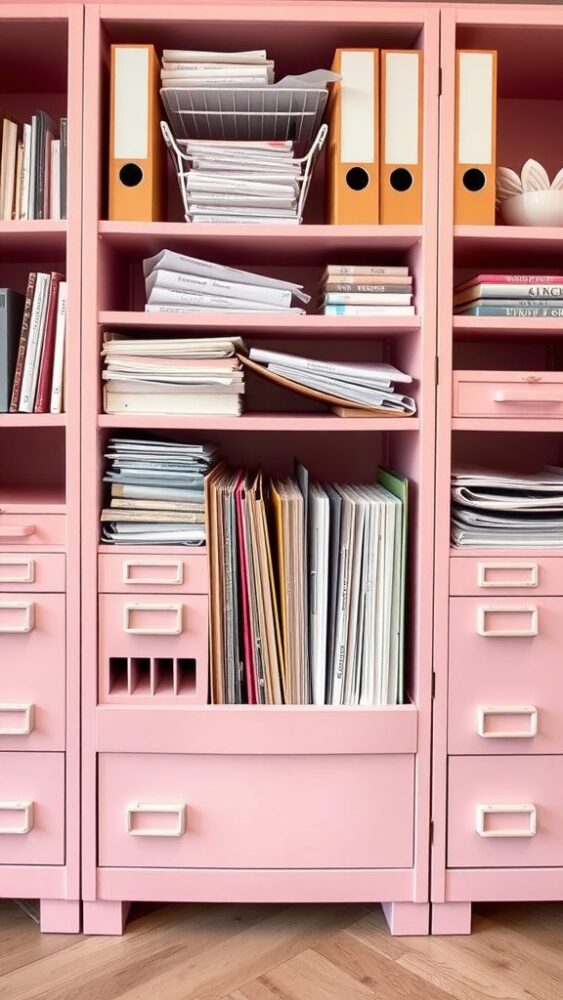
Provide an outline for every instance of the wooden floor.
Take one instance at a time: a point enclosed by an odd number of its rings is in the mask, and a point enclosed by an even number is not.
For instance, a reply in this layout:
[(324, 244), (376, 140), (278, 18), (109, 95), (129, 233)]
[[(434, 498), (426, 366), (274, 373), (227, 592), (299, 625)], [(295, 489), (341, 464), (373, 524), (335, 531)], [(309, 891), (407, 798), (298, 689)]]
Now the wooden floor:
[(14, 903), (0, 901), (0, 1000), (256, 1000), (489, 1000), (561, 1000), (563, 993), (563, 906), (554, 904), (477, 907), (472, 937), (448, 938), (391, 938), (379, 908), (332, 906), (289, 907), (172, 905), (143, 912), (133, 910), (124, 938), (41, 935), (36, 926)]

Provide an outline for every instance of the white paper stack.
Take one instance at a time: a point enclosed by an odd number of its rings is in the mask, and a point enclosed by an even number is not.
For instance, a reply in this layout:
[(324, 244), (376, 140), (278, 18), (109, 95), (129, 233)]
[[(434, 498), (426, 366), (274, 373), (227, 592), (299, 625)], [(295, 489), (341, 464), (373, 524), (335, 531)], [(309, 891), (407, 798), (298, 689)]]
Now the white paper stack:
[(204, 477), (213, 463), (216, 451), (215, 446), (207, 444), (192, 444), (144, 436), (130, 438), (117, 437), (110, 439), (106, 453), (107, 467), (103, 482), (110, 484), (110, 503), (101, 513), (102, 541), (126, 544), (173, 544), (200, 545), (205, 542), (204, 511)]
[(481, 468), (459, 468), (452, 473), (452, 544), (458, 547), (493, 548), (556, 548), (563, 547), (563, 468), (547, 465), (540, 473), (525, 475), (514, 475)]
[(104, 412), (109, 413), (139, 413), (237, 416), (241, 413), (244, 393), (244, 373), (235, 353), (244, 347), (242, 340), (236, 337), (208, 338), (147, 339), (111, 333), (104, 335), (102, 354), (104, 361)]
[(303, 286), (283, 280), (237, 269), (191, 257), (168, 250), (163, 250), (155, 256), (143, 261), (143, 270), (145, 281), (148, 312), (265, 312), (275, 314), (304, 314), (305, 310), (291, 305), (293, 297), (306, 304), (311, 297), (303, 292)]
[(194, 87), (243, 88), (265, 86), (274, 82), (274, 61), (267, 58), (265, 49), (239, 52), (219, 52), (191, 50), (164, 49), (162, 59), (161, 78), (163, 87), (175, 87), (179, 88)]

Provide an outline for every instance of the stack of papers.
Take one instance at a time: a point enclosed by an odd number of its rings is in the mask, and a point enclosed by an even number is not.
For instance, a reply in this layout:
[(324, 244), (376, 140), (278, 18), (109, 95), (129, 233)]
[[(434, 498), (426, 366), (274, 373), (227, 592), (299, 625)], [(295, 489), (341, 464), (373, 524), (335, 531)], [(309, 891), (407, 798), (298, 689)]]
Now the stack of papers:
[(244, 345), (240, 338), (235, 337), (176, 339), (148, 339), (111, 333), (106, 333), (101, 355), (104, 359), (104, 412), (109, 413), (139, 413), (237, 416), (241, 413), (244, 394), (244, 373), (236, 354)]
[(265, 312), (275, 314), (304, 314), (305, 310), (291, 305), (293, 297), (304, 303), (309, 302), (310, 296), (303, 292), (303, 287), (294, 283), (221, 265), (181, 254), (168, 250), (164, 250), (143, 262), (147, 301), (146, 312)]
[(146, 436), (130, 438), (117, 437), (110, 439), (106, 453), (107, 467), (103, 482), (110, 484), (110, 505), (101, 512), (102, 540), (106, 542), (128, 544), (180, 545), (202, 545), (205, 541), (204, 512), (204, 478), (213, 463), (216, 452), (215, 446), (207, 444), (191, 444)]
[(462, 547), (475, 547), (516, 548), (520, 547), (549, 548), (563, 547), (563, 467), (547, 466), (536, 475), (513, 475), (480, 468), (457, 469), (452, 474), (452, 545)]
[(308, 471), (298, 465), (295, 476), (280, 480), (232, 469), (221, 463), (206, 478), (206, 510), (210, 571), (211, 617), (211, 686), (213, 703), (372, 705), (397, 704), (403, 700), (404, 618), (406, 565), (408, 481), (403, 477), (381, 469), (377, 485), (357, 486), (309, 482)]
[(162, 58), (161, 79), (163, 88), (212, 87), (237, 88), (262, 87), (274, 82), (274, 61), (267, 58), (265, 49), (240, 52), (212, 52), (208, 51), (164, 49)]
[(413, 303), (413, 279), (406, 266), (354, 265), (328, 265), (322, 278), (320, 310), (324, 315), (381, 316), (407, 316), (416, 314)]

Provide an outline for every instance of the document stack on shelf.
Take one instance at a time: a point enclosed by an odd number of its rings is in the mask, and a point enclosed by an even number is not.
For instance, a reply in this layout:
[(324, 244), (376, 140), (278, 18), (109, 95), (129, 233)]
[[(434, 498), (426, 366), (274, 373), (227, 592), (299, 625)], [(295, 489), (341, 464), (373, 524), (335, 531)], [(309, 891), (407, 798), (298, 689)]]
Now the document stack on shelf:
[(61, 413), (64, 407), (64, 365), (66, 330), (67, 284), (58, 273), (31, 272), (29, 276), (25, 297), (9, 289), (0, 289), (0, 357), (4, 360), (0, 371), (0, 412)]
[(537, 274), (495, 274), (480, 274), (454, 287), (454, 314), (471, 316), (504, 317), (550, 317), (559, 318), (563, 317), (563, 275)]
[(408, 480), (381, 468), (376, 484), (359, 486), (309, 482), (308, 471), (298, 465), (295, 476), (275, 480), (263, 474), (230, 469), (222, 462), (206, 477), (206, 517), (210, 572), (211, 614), (211, 690), (213, 703), (372, 705), (398, 704), (403, 700), (403, 679)]
[(114, 437), (109, 440), (106, 455), (107, 467), (103, 482), (110, 484), (110, 506), (101, 511), (102, 541), (111, 543), (165, 545), (201, 545), (205, 543), (204, 508), (204, 478), (213, 464), (216, 452), (215, 446), (208, 444), (192, 444), (145, 435), (132, 437)]
[(406, 316), (415, 315), (415, 308), (413, 304), (413, 281), (407, 266), (328, 265), (323, 275), (320, 308), (323, 315), (374, 316)]
[(104, 413), (140, 413), (238, 416), (242, 411), (244, 394), (244, 371), (235, 353), (244, 349), (243, 341), (238, 337), (155, 339), (106, 332), (102, 349), (104, 390)]
[(540, 473), (525, 475), (515, 475), (482, 468), (459, 468), (452, 472), (452, 544), (457, 547), (493, 548), (563, 548), (563, 467), (546, 466)]
[(255, 86), (260, 88), (274, 82), (274, 60), (267, 58), (266, 50), (256, 50), (240, 52), (215, 52), (191, 50), (164, 49), (162, 59), (161, 79), (163, 87), (187, 88), (192, 87), (206, 87), (243, 88)]
[(305, 293), (302, 286), (287, 281), (242, 270), (191, 257), (168, 250), (164, 250), (143, 262), (147, 303), (145, 308), (147, 312), (265, 312), (279, 315), (304, 314), (305, 310), (291, 305), (293, 297), (305, 304), (310, 301), (310, 296)]
[(57, 127), (45, 111), (37, 111), (32, 117), (31, 122), (21, 125), (6, 116), (1, 121), (0, 137), (1, 147), (0, 174), (0, 220), (65, 219), (67, 198), (67, 118), (60, 119)]

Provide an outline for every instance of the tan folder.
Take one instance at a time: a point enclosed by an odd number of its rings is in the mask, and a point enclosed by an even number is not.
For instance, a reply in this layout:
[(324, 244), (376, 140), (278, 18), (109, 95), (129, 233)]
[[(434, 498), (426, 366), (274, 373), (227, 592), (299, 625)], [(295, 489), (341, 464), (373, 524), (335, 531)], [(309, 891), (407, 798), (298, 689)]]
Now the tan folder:
[(334, 87), (330, 116), (328, 166), (329, 172), (328, 197), (328, 219), (332, 224), (377, 224), (379, 220), (379, 55), (378, 49), (337, 49), (332, 69), (343, 77)]
[(496, 126), (497, 84), (497, 55), (496, 51), (459, 50), (456, 54), (456, 101), (454, 223), (464, 225), (478, 224), (491, 225), (495, 223)]
[(114, 220), (137, 221), (157, 221), (161, 219), (164, 189), (164, 143), (160, 132), (159, 81), (159, 64), (154, 45), (111, 45), (111, 95), (109, 169), (109, 219)]
[(379, 220), (381, 224), (419, 224), (422, 220), (422, 155), (423, 87), (423, 53), (416, 50), (381, 50), (381, 147)]

